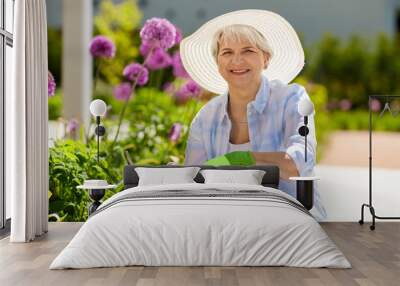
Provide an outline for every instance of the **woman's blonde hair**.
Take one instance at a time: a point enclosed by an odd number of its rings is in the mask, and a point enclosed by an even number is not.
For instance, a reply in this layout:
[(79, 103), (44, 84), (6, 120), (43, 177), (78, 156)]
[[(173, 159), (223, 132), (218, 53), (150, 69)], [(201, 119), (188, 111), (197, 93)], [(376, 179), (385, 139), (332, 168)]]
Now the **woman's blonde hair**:
[(252, 45), (258, 47), (262, 51), (269, 55), (269, 60), (273, 57), (273, 52), (267, 41), (263, 35), (257, 30), (253, 27), (248, 25), (240, 24), (235, 24), (227, 26), (220, 29), (215, 33), (213, 38), (211, 47), (214, 58), (217, 63), (217, 56), (219, 51), (219, 47), (221, 42), (227, 39), (234, 40), (239, 42), (244, 40), (248, 40)]

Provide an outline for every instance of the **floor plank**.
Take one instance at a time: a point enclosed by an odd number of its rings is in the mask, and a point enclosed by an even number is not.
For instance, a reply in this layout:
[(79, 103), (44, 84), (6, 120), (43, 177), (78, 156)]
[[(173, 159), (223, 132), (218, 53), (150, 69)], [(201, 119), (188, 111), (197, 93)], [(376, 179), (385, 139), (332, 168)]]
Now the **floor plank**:
[(300, 285), (310, 286), (327, 285), (347, 285), (384, 286), (399, 285), (400, 277), (400, 222), (378, 222), (376, 231), (370, 231), (368, 224), (361, 226), (356, 223), (322, 223), (321, 225), (331, 238), (344, 253), (352, 264), (353, 269), (316, 269), (281, 267), (124, 267), (76, 270), (65, 270), (49, 271), (48, 267), (57, 254), (64, 248), (81, 226), (81, 223), (50, 223), (49, 233), (31, 243), (10, 243), (8, 238), (0, 240), (0, 285), (4, 286), (13, 285), (55, 285), (59, 286), (64, 285), (70, 286), (75, 285), (125, 285), (148, 286), (179, 286), (183, 285), (206, 286), (226, 285), (233, 286)]

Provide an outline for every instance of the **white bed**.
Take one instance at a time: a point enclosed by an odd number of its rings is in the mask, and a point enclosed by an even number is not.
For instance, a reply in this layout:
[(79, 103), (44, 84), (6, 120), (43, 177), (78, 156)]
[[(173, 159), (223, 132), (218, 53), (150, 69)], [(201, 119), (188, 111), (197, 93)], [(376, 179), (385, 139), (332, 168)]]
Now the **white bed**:
[[(313, 217), (292, 197), (276, 189), (262, 186), (238, 184), (209, 184), (189, 183), (151, 186), (139, 186), (122, 191), (103, 203), (95, 214), (89, 218), (72, 240), (50, 265), (50, 269), (105, 267), (136, 265), (157, 266), (278, 266), (350, 268), (350, 264)], [(174, 195), (165, 197), (166, 192)], [(199, 196), (192, 196), (193, 193), (202, 194)]]

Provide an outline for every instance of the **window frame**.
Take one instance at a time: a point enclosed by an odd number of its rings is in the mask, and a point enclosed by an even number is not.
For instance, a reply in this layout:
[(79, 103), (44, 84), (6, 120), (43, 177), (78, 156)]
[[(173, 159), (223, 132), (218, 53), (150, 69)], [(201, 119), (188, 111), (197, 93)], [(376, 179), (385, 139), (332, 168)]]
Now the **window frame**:
[[(6, 219), (6, 200), (5, 177), (5, 125), (5, 102), (6, 84), (5, 80), (6, 66), (6, 46), (13, 48), (13, 34), (6, 30), (6, 17), (5, 13), (6, 9), (6, 0), (0, 0), (1, 9), (0, 11), (1, 15), (0, 28), (0, 97), (0, 168), (0, 237), (8, 234), (10, 230), (10, 219)], [(14, 14), (15, 0), (11, 0), (13, 6), (14, 6), (12, 10)], [(10, 16), (14, 19), (14, 15)]]

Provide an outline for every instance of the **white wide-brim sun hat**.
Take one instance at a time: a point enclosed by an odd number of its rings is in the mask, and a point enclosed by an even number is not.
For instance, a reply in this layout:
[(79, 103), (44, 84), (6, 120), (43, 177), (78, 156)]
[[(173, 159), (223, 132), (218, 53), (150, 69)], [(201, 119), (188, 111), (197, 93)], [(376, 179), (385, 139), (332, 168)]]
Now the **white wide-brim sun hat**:
[(265, 10), (248, 9), (227, 13), (212, 19), (204, 24), (195, 32), (181, 41), (180, 48), (181, 59), (184, 67), (192, 79), (205, 89), (217, 94), (222, 94), (228, 90), (228, 84), (220, 74), (216, 63), (212, 53), (212, 42), (214, 34), (221, 28), (227, 26), (235, 24), (240, 24), (252, 26), (264, 36), (272, 50), (273, 54), (268, 66), (262, 73), (270, 80), (277, 79), (287, 84), (293, 80), (303, 68), (304, 64), (304, 52), (298, 36), (292, 26), (281, 16), (273, 12)]

